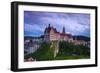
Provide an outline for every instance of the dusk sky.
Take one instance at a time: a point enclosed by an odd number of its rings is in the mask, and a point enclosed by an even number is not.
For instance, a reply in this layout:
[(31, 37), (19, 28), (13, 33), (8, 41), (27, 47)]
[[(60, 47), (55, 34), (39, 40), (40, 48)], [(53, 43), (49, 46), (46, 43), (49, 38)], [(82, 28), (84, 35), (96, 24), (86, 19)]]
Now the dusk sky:
[(46, 27), (48, 27), (49, 24), (55, 28), (58, 30), (56, 31), (62, 32), (62, 28), (65, 27), (66, 33), (71, 33), (73, 35), (79, 35), (88, 36), (89, 38), (90, 34), (90, 14), (78, 13), (66, 13), (50, 12), (44, 12), (28, 11), (24, 11), (24, 35), (27, 36), (40, 36), (44, 34), (44, 31)]

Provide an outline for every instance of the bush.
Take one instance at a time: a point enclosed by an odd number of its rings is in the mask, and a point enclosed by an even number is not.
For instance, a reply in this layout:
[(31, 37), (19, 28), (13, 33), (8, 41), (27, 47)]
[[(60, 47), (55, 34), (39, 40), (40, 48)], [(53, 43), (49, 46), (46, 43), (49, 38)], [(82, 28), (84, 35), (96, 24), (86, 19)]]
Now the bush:
[(31, 57), (37, 59), (35, 60), (39, 61), (51, 60), (55, 57), (53, 56), (54, 54), (54, 49), (49, 47), (51, 46), (50, 45), (52, 44), (44, 42), (41, 44), (41, 46), (35, 53), (27, 55), (26, 59), (27, 57), (28, 59), (30, 55)]
[(38, 60), (36, 61), (42, 61), (53, 60), (57, 60), (72, 59), (79, 59), (86, 58), (90, 58), (90, 48), (82, 45), (75, 45), (72, 43), (71, 43), (64, 41), (60, 41), (59, 44), (59, 51), (55, 58), (54, 59), (54, 54), (56, 46), (54, 45), (57, 45), (57, 40), (56, 42), (52, 41), (53, 43), (51, 48), (51, 43), (49, 42), (50, 43), (44, 42), (42, 43), (41, 46), (35, 53), (24, 56), (25, 59), (27, 59), (31, 57), (34, 59)]

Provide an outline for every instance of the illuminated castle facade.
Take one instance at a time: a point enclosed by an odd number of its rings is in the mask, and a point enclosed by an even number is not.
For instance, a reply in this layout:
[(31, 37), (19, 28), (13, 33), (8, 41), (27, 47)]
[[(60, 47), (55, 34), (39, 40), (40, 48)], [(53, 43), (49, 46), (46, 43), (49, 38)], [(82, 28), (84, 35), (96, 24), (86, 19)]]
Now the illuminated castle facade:
[(65, 28), (64, 26), (61, 33), (57, 31), (57, 29), (53, 27), (50, 26), (50, 23), (49, 25), (46, 29), (45, 27), (44, 36), (44, 40), (47, 41), (64, 41), (62, 40), (70, 42), (73, 41), (73, 38), (71, 34), (65, 32)]

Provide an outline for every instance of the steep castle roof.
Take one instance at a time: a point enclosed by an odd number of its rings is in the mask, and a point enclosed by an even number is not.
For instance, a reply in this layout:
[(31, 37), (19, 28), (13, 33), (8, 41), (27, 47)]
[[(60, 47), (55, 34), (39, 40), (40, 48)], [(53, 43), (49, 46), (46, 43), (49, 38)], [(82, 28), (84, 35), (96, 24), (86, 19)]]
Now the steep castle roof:
[(63, 32), (61, 33), (56, 30), (56, 28), (50, 26), (50, 23), (49, 25), (46, 29), (45, 27), (45, 33), (50, 33), (51, 30), (55, 31), (54, 32), (63, 36), (68, 36), (70, 39), (72, 36), (72, 35), (68, 33), (65, 32), (65, 28), (63, 26)]

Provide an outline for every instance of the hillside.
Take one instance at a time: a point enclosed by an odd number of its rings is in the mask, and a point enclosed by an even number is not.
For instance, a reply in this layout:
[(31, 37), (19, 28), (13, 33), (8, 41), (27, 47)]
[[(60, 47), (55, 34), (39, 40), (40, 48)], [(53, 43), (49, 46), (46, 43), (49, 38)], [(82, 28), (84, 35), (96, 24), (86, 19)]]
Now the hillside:
[(88, 41), (90, 41), (90, 38), (85, 36), (73, 36), (74, 41), (75, 39), (78, 40), (83, 40), (87, 42)]
[(60, 60), (75, 59), (81, 59), (86, 58), (84, 59), (89, 58), (90, 58), (90, 48), (82, 45), (74, 45), (73, 43), (69, 43), (65, 41), (61, 41), (60, 43), (59, 41), (59, 51), (55, 57), (54, 54), (56, 53), (54, 53), (56, 49), (55, 47), (51, 47), (53, 48), (49, 47), (53, 45), (54, 44), (44, 42), (42, 43), (40, 48), (34, 53), (29, 54), (24, 56), (24, 57), (27, 62), (28, 58), (32, 57), (32, 58), (37, 60), (35, 61), (41, 61), (56, 60)]

